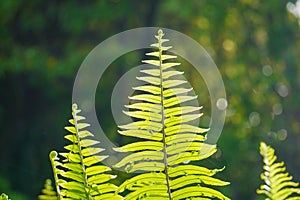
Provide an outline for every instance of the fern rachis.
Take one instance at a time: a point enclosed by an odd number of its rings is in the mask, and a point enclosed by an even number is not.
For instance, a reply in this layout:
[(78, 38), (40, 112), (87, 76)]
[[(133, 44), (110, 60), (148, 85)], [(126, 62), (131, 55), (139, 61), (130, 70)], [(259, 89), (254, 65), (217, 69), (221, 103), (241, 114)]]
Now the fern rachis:
[(138, 120), (118, 127), (122, 130), (117, 131), (122, 135), (136, 137), (142, 139), (142, 141), (125, 145), (114, 150), (124, 152), (130, 152), (131, 154), (126, 156), (119, 162), (115, 165), (118, 169), (124, 167), (127, 172), (131, 172), (142, 171), (143, 173), (125, 181), (119, 188), (119, 192), (130, 191), (124, 199), (133, 200), (138, 199), (173, 200), (198, 198), (215, 199), (229, 199), (216, 190), (207, 187), (207, 185), (224, 186), (230, 183), (223, 181), (211, 177), (220, 170), (210, 170), (206, 168), (190, 164), (183, 164), (192, 161), (196, 161), (204, 159), (212, 155), (216, 150), (216, 146), (204, 143), (206, 138), (205, 134), (208, 130), (191, 125), (188, 123), (201, 117), (201, 114), (195, 113), (201, 109), (200, 107), (186, 106), (181, 106), (181, 104), (198, 98), (194, 96), (186, 95), (193, 88), (185, 88), (181, 86), (187, 82), (175, 78), (184, 73), (177, 71), (172, 68), (180, 64), (176, 62), (166, 62), (177, 57), (173, 55), (168, 55), (165, 52), (172, 47), (163, 46), (163, 43), (169, 41), (163, 38), (163, 33), (160, 29), (156, 38), (158, 42), (150, 45), (158, 50), (147, 54), (157, 59), (146, 60), (142, 62), (152, 65), (153, 69), (140, 70), (145, 76), (137, 77), (137, 79), (144, 81), (148, 84), (133, 88), (141, 93), (128, 98), (136, 101), (132, 105), (125, 106), (130, 110), (123, 113)]

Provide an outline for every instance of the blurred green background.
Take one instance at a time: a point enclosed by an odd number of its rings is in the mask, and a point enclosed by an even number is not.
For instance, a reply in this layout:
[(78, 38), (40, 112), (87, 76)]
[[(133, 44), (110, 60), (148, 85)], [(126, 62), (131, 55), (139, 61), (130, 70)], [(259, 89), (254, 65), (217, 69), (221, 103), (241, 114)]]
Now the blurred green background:
[[(287, 11), (286, 5), (288, 1), (230, 0), (225, 1), (213, 0), (172, 0), (132, 1), (110, 0), (88, 1), (54, 0), (48, 1), (36, 0), (24, 1), (0, 1), (0, 141), (1, 146), (0, 157), (0, 192), (6, 192), (15, 200), (36, 199), (46, 178), (52, 177), (52, 170), (47, 156), (51, 149), (62, 150), (65, 142), (63, 138), (65, 132), (63, 128), (70, 116), (72, 88), (76, 73), (82, 61), (93, 48), (108, 37), (128, 29), (149, 26), (159, 26), (177, 30), (197, 40), (210, 53), (223, 76), (227, 94), (228, 108), (226, 123), (218, 143), (218, 153), (204, 163), (209, 167), (220, 168), (225, 165), (226, 169), (217, 177), (230, 181), (231, 185), (222, 190), (233, 199), (261, 199), (254, 193), (260, 183), (259, 176), (262, 170), (262, 160), (259, 154), (259, 141), (263, 140), (274, 147), (280, 160), (284, 160), (288, 169), (296, 182), (300, 180), (300, 67), (300, 33), (297, 19)], [(97, 113), (106, 132), (110, 133), (109, 137), (117, 143), (122, 141), (116, 133), (117, 129), (110, 110), (110, 97), (114, 84), (123, 73), (140, 63), (140, 54), (127, 54), (112, 64), (99, 84), (97, 99), (101, 97), (101, 103), (97, 103)], [(188, 66), (184, 71), (199, 96), (199, 103), (204, 106), (206, 121), (210, 111), (210, 101), (204, 81), (192, 71)]]

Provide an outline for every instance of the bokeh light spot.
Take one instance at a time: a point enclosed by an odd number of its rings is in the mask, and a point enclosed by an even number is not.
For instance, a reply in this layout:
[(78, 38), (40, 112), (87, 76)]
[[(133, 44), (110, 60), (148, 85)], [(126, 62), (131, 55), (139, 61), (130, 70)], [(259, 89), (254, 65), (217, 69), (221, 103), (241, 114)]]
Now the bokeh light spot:
[(257, 112), (252, 112), (251, 114), (250, 112), (249, 118), (249, 122), (252, 127), (255, 127), (259, 125), (261, 120), (260, 118), (260, 114)]
[(226, 109), (228, 104), (226, 99), (225, 98), (222, 98), (218, 99), (216, 104), (218, 109), (221, 110), (225, 110)]
[(271, 66), (269, 65), (264, 65), (262, 69), (262, 73), (266, 76), (271, 76), (273, 72), (273, 70)]
[(285, 129), (281, 129), (277, 132), (277, 136), (278, 140), (283, 141), (287, 138), (287, 130)]
[(276, 89), (277, 93), (282, 97), (286, 97), (288, 94), (289, 93), (288, 88), (285, 84), (281, 83), (279, 83), (278, 85), (277, 83)]
[(283, 109), (281, 104), (274, 104), (272, 107), (272, 112), (274, 115), (278, 115), (282, 114)]
[(234, 51), (236, 47), (234, 42), (231, 40), (227, 39), (226, 40), (225, 39), (223, 43), (223, 47), (226, 51), (230, 52), (233, 52)]

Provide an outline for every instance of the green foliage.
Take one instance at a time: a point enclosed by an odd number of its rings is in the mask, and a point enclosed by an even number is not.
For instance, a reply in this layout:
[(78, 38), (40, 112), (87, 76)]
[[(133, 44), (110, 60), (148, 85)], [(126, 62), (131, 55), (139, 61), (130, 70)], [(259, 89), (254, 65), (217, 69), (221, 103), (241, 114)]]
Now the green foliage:
[(8, 196), (4, 193), (2, 193), (0, 197), (0, 200), (10, 200)]
[(38, 199), (41, 200), (57, 200), (58, 198), (56, 192), (53, 190), (52, 181), (49, 179), (48, 178), (45, 182), (44, 188), (42, 190), (42, 194), (38, 196)]
[(76, 104), (73, 104), (72, 109), (72, 114), (73, 118), (69, 120), (71, 126), (64, 127), (69, 133), (64, 137), (72, 143), (64, 147), (68, 152), (58, 153), (65, 160), (59, 161), (58, 155), (54, 150), (50, 154), (50, 159), (52, 164), (56, 186), (59, 199), (69, 198), (74, 199), (111, 199), (115, 200), (122, 199), (122, 197), (114, 193), (118, 187), (113, 184), (107, 182), (115, 177), (115, 175), (105, 173), (112, 170), (109, 167), (98, 164), (108, 156), (98, 155), (98, 153), (103, 151), (104, 149), (95, 146), (100, 143), (90, 138), (94, 136), (91, 132), (85, 129), (90, 125), (81, 121), (85, 119), (85, 117), (77, 115), (82, 111), (78, 109)]
[[(261, 175), (261, 179), (266, 183), (260, 187), (257, 191), (258, 194), (263, 194), (267, 196), (266, 200), (300, 200), (300, 188), (297, 188), (299, 184), (291, 181), (292, 177), (286, 171), (286, 167), (284, 166), (284, 162), (276, 162), (277, 158), (275, 155), (275, 151), (272, 147), (268, 146), (263, 142), (261, 142), (260, 147), (260, 153), (263, 157), (264, 165), (264, 171)], [(296, 197), (295, 194), (299, 194)]]
[(135, 102), (130, 105), (126, 106), (130, 111), (123, 111), (127, 115), (136, 119), (136, 121), (125, 125), (119, 126), (121, 135), (136, 137), (143, 140), (114, 149), (120, 152), (131, 152), (115, 165), (118, 168), (124, 168), (128, 172), (133, 172), (142, 171), (143, 173), (135, 176), (125, 181), (119, 188), (119, 192), (128, 191), (125, 199), (131, 200), (138, 199), (168, 200), (177, 199), (229, 199), (220, 192), (207, 186), (223, 186), (230, 183), (211, 177), (221, 170), (212, 170), (199, 166), (191, 164), (186, 164), (192, 161), (198, 161), (209, 157), (216, 152), (216, 146), (204, 143), (205, 139), (205, 133), (208, 129), (200, 128), (189, 123), (194, 120), (199, 119), (202, 114), (197, 113), (202, 107), (185, 106), (181, 106), (182, 103), (196, 99), (197, 97), (186, 94), (193, 89), (182, 86), (186, 81), (175, 78), (184, 73), (175, 70), (171, 68), (180, 64), (169, 60), (177, 57), (164, 52), (172, 47), (162, 45), (169, 40), (163, 39), (164, 33), (160, 29), (156, 37), (157, 43), (151, 45), (157, 51), (145, 54), (154, 58), (142, 62), (152, 65), (152, 69), (140, 70), (145, 75), (136, 79), (146, 81), (146, 85), (135, 87), (134, 90), (139, 93), (128, 98)]
[[(218, 66), (226, 87), (228, 107), (225, 127), (218, 145), (220, 149), (214, 162), (227, 167), (221, 175), (234, 180), (228, 190), (233, 199), (255, 199), (256, 194), (253, 192), (258, 184), (259, 165), (256, 145), (261, 140), (276, 144), (284, 140), (281, 150), (282, 155), (291, 162), (289, 172), (297, 173), (300, 168), (299, 143), (300, 124), (299, 119), (300, 108), (299, 103), (300, 87), (299, 80), (300, 68), (299, 51), (300, 47), (299, 30), (296, 18), (286, 11), (286, 2), (296, 2), (296, 0), (270, 1), (247, 0), (229, 1), (189, 0), (142, 1), (138, 0), (126, 1), (115, 0), (97, 1), (0, 1), (0, 40), (0, 90), (3, 94), (0, 99), (0, 139), (2, 147), (0, 154), (1, 162), (0, 179), (6, 178), (8, 186), (0, 183), (0, 191), (5, 191), (13, 199), (34, 199), (44, 181), (44, 177), (49, 177), (48, 162), (44, 157), (51, 149), (63, 146), (63, 140), (59, 140), (62, 127), (68, 115), (70, 96), (75, 74), (85, 56), (100, 42), (113, 35), (122, 31), (138, 27), (159, 26), (177, 30), (193, 38), (207, 50)], [(116, 130), (109, 104), (111, 91), (120, 76), (133, 66), (132, 60), (138, 61), (137, 57), (129, 60), (127, 55), (112, 64), (100, 81), (102, 85), (97, 90), (97, 112), (103, 116), (101, 122), (105, 131)], [(201, 121), (205, 126), (210, 113), (210, 104), (205, 85), (199, 76), (185, 65), (185, 75), (198, 94), (205, 115)], [(119, 134), (109, 134), (111, 141), (117, 143), (121, 140)], [(276, 92), (283, 88), (289, 92), (285, 98)], [(35, 180), (31, 184), (24, 180)], [(267, 134), (253, 134), (260, 132)]]

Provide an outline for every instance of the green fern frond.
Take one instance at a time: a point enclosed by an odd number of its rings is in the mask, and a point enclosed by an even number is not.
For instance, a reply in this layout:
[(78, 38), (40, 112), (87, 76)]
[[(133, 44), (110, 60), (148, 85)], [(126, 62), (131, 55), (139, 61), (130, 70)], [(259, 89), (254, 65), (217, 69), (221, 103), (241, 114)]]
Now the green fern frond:
[(73, 118), (69, 120), (71, 126), (64, 127), (69, 133), (64, 137), (72, 143), (64, 147), (69, 152), (65, 153), (59, 153), (59, 155), (65, 159), (60, 162), (57, 154), (54, 150), (50, 154), (50, 158), (52, 165), (59, 199), (98, 199), (117, 200), (122, 198), (121, 196), (116, 194), (117, 186), (107, 182), (116, 177), (115, 175), (105, 173), (111, 171), (111, 168), (99, 164), (108, 156), (98, 155), (98, 153), (103, 151), (104, 149), (95, 146), (100, 142), (92, 139), (94, 135), (89, 131), (84, 129), (90, 125), (82, 121), (86, 118), (78, 114), (82, 111), (78, 109), (76, 104), (73, 104), (72, 109), (72, 114)]
[(172, 47), (162, 45), (169, 40), (163, 39), (164, 33), (160, 29), (156, 38), (158, 42), (151, 45), (157, 51), (145, 54), (154, 58), (142, 61), (155, 67), (151, 69), (140, 70), (145, 75), (136, 78), (147, 83), (146, 85), (134, 87), (134, 90), (139, 91), (139, 94), (129, 97), (134, 103), (126, 106), (130, 111), (123, 111), (127, 115), (136, 119), (136, 121), (125, 125), (119, 126), (120, 130), (118, 132), (122, 135), (135, 137), (143, 140), (113, 149), (119, 152), (131, 152), (115, 165), (118, 168), (124, 168), (128, 173), (133, 172), (142, 171), (143, 173), (125, 181), (119, 188), (119, 192), (128, 191), (125, 199), (132, 200), (138, 199), (157, 200), (201, 199), (229, 199), (220, 192), (214, 189), (209, 188), (208, 186), (224, 186), (230, 184), (212, 177), (221, 170), (212, 170), (191, 164), (186, 164), (192, 161), (198, 161), (209, 157), (216, 152), (216, 146), (204, 143), (206, 137), (205, 133), (210, 129), (201, 128), (191, 125), (190, 122), (200, 118), (202, 114), (197, 113), (202, 107), (185, 106), (181, 106), (182, 103), (196, 99), (198, 97), (186, 94), (193, 88), (184, 88), (186, 81), (175, 78), (184, 73), (176, 70), (172, 68), (181, 64), (169, 60), (177, 57), (175, 56), (166, 54), (166, 51)]
[(8, 196), (4, 193), (2, 193), (0, 197), (0, 200), (10, 200)]
[(297, 188), (299, 184), (291, 181), (292, 177), (286, 171), (286, 167), (284, 166), (284, 162), (276, 162), (277, 158), (275, 154), (275, 150), (272, 147), (268, 146), (262, 141), (260, 144), (260, 153), (263, 157), (264, 167), (263, 167), (265, 171), (261, 174), (261, 178), (265, 183), (263, 186), (262, 184), (258, 190), (257, 188), (257, 194), (263, 194), (267, 196), (266, 200), (300, 200), (300, 188)]
[(44, 188), (42, 190), (42, 194), (38, 196), (38, 199), (41, 200), (58, 200), (58, 199), (57, 195), (52, 186), (52, 181), (49, 179), (48, 178), (45, 182)]

